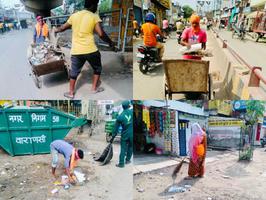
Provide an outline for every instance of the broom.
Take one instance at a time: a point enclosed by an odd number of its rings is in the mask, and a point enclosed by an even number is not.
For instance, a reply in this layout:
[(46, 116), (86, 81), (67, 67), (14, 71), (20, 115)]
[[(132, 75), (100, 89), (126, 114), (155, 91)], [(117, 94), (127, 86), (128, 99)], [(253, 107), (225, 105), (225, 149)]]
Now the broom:
[(174, 170), (172, 174), (172, 176), (173, 182), (174, 182), (177, 176), (177, 172), (178, 174), (183, 164), (185, 159), (187, 159), (185, 158), (187, 157), (183, 158), (179, 164), (178, 163)]

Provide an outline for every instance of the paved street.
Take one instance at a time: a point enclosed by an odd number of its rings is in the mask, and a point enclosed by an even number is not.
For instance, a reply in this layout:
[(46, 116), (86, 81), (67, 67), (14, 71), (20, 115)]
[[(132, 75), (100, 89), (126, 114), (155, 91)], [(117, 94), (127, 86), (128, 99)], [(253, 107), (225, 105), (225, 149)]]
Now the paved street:
[[(134, 55), (133, 73), (134, 75), (133, 79), (133, 83), (134, 99), (160, 99), (164, 98), (164, 73), (163, 66), (160, 66), (153, 70), (148, 74), (144, 75), (139, 71), (139, 66), (136, 59), (135, 52)], [(222, 37), (228, 41), (230, 46), (244, 58), (250, 65), (263, 67), (263, 72), (266, 77), (266, 62), (264, 56), (266, 53), (266, 43), (262, 42), (260, 43), (256, 43), (250, 40), (243, 42), (237, 39), (231, 39), (231, 32), (221, 31), (220, 33)], [(220, 81), (224, 79), (226, 75), (225, 67), (221, 61), (222, 48), (213, 34), (209, 31), (206, 33), (208, 34), (207, 49), (211, 50), (213, 57), (205, 57), (204, 60), (210, 60), (210, 67), (209, 72), (213, 74), (215, 78), (214, 82), (215, 81)], [(167, 39), (166, 43), (164, 43), (165, 48), (164, 59), (177, 59), (182, 58), (178, 50), (180, 46), (174, 38), (172, 39)], [(139, 44), (143, 44), (141, 39), (136, 39), (134, 45), (135, 49), (134, 50), (136, 53), (136, 48)], [(173, 95), (173, 98), (178, 99), (183, 99), (185, 95)], [(235, 58), (231, 58), (233, 64), (239, 65)], [(223, 96), (223, 98), (232, 98), (229, 96)]]
[(240, 40), (235, 37), (233, 40), (232, 36), (232, 32), (230, 32), (226, 30), (218, 30), (219, 35), (224, 39), (228, 41), (229, 46), (235, 50), (249, 65), (262, 67), (262, 71), (264, 76), (266, 77), (266, 61), (264, 57), (265, 57), (266, 53), (266, 44), (265, 40), (260, 40), (257, 43), (254, 41), (249, 37), (247, 37), (247, 39), (243, 41)]
[[(0, 59), (1, 63), (0, 84), (0, 98), (5, 99), (64, 99), (63, 93), (68, 91), (68, 81), (65, 73), (56, 73), (42, 76), (42, 88), (38, 89), (35, 85), (32, 78), (29, 74), (31, 73), (31, 67), (27, 60), (27, 50), (32, 41), (32, 30), (28, 29), (27, 30), (13, 31), (9, 32), (8, 34), (0, 35), (0, 52), (1, 50)], [(130, 67), (122, 65), (120, 59), (120, 54), (112, 52), (102, 52), (102, 62), (103, 66), (102, 85), (105, 89), (105, 91), (97, 94), (89, 95), (91, 84), (92, 71), (91, 67), (85, 67), (79, 77), (78, 82), (76, 87), (77, 89), (75, 98), (78, 99), (84, 98), (91, 99), (128, 99), (132, 98), (132, 70)]]
[[(144, 173), (134, 175), (134, 199), (139, 200), (151, 199), (166, 200), (181, 200), (185, 199), (196, 200), (243, 200), (266, 200), (265, 193), (263, 186), (265, 183), (266, 169), (264, 164), (266, 160), (264, 149), (258, 148), (254, 151), (253, 161), (247, 162), (238, 162), (238, 151), (230, 152), (222, 152), (208, 151), (206, 161), (206, 170), (204, 178), (198, 178), (191, 180), (187, 180), (183, 179), (187, 176), (188, 168), (188, 163), (184, 163), (174, 183), (172, 180), (171, 175), (176, 165), (171, 167), (167, 167)], [(185, 192), (177, 193), (172, 193), (168, 192), (169, 188), (174, 185), (175, 186), (187, 188)], [(159, 162), (161, 162), (162, 158), (158, 158)]]

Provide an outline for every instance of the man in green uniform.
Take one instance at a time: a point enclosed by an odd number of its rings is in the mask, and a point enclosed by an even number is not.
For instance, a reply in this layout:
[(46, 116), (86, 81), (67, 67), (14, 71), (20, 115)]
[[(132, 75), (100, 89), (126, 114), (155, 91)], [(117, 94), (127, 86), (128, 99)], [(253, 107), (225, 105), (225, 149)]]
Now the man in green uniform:
[(123, 111), (117, 118), (113, 133), (113, 136), (117, 135), (118, 130), (120, 125), (122, 126), (121, 141), (121, 148), (120, 153), (119, 162), (116, 166), (121, 168), (125, 166), (125, 161), (126, 159), (126, 164), (129, 164), (132, 156), (133, 150), (133, 112), (131, 108), (130, 110), (130, 101), (127, 100), (122, 103)]

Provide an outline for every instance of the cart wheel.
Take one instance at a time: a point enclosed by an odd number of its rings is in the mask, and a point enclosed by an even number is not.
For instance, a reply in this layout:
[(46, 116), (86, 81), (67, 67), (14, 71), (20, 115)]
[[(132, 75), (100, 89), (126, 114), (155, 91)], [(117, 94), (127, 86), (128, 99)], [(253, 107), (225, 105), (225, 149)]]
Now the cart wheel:
[(108, 144), (111, 140), (112, 136), (109, 135), (109, 133), (106, 133), (106, 140)]
[(65, 72), (67, 76), (67, 79), (70, 80), (70, 71), (68, 67), (66, 65), (65, 70)]
[(147, 74), (149, 66), (146, 64), (140, 63), (139, 65), (139, 69), (143, 74)]
[(256, 33), (255, 36), (255, 41), (258, 42), (261, 36), (259, 33)]
[(36, 87), (40, 89), (42, 86), (42, 81), (41, 77), (39, 77), (33, 72), (31, 75), (36, 86)]

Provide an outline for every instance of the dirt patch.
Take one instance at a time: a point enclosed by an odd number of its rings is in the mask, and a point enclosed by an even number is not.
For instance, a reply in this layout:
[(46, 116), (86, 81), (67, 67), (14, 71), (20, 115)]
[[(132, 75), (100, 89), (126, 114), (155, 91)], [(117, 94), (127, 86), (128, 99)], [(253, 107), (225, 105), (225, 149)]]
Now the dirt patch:
[[(144, 174), (139, 174), (134, 176), (134, 199), (138, 200), (151, 199), (168, 199), (166, 200), (174, 199), (182, 200), (186, 199), (195, 200), (243, 200), (266, 200), (262, 186), (265, 181), (266, 173), (265, 165), (261, 163), (266, 161), (266, 153), (261, 149), (256, 149), (254, 153), (254, 157), (253, 161), (246, 163), (238, 162), (238, 153), (236, 152), (227, 153), (223, 155), (213, 156), (211, 160), (206, 163), (206, 172), (204, 178), (198, 178), (190, 180), (183, 179), (187, 176), (188, 166), (186, 162), (181, 169), (175, 182), (173, 183), (171, 176), (175, 166), (166, 168), (148, 173)], [(184, 191), (180, 191), (172, 193), (168, 190), (173, 186), (187, 189)]]

